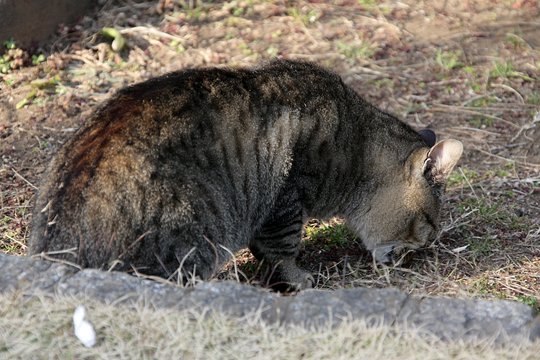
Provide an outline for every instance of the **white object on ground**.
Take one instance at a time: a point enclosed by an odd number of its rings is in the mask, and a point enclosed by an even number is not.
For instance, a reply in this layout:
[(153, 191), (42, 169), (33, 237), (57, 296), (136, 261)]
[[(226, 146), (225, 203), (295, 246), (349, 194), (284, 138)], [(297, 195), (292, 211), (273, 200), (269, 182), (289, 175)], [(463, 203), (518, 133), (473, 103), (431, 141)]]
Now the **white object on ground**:
[(464, 245), (466, 246), (459, 247), (452, 250), (453, 253), (459, 253), (466, 250), (467, 249), (469, 245)]
[(80, 305), (75, 309), (73, 316), (74, 331), (77, 338), (82, 342), (84, 346), (89, 347), (93, 347), (96, 342), (96, 334), (94, 329), (91, 323), (84, 319), (85, 315), (85, 310), (84, 306)]

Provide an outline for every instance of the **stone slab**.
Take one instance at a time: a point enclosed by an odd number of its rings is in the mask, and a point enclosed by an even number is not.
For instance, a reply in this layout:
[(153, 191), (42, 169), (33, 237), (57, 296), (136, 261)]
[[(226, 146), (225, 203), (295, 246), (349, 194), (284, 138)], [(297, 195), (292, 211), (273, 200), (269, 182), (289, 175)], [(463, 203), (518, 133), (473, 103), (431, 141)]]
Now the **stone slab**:
[(241, 318), (256, 313), (265, 321), (285, 326), (294, 325), (309, 328), (335, 326), (345, 321), (363, 320), (372, 325), (382, 324), (413, 328), (445, 340), (493, 339), (498, 343), (540, 339), (540, 319), (531, 307), (516, 302), (428, 297), (415, 297), (393, 288), (381, 289), (356, 288), (331, 291), (317, 289), (307, 290), (295, 295), (286, 296), (244, 284), (228, 281), (203, 282), (193, 287), (182, 287), (140, 278), (119, 272), (109, 272), (92, 269), (79, 270), (72, 266), (25, 257), (10, 256), (0, 253), (0, 292), (22, 292), (27, 295), (46, 293), (60, 295), (89, 297), (109, 304), (142, 303), (161, 308), (224, 313), (234, 317)]

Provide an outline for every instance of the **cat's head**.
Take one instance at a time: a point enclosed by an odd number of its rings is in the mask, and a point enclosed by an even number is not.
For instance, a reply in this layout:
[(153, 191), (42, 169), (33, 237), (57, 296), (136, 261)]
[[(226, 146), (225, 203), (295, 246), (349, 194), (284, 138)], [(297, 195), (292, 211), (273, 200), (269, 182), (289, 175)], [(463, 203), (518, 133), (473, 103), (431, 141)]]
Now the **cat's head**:
[(384, 263), (392, 261), (392, 257), (406, 249), (416, 249), (425, 245), (436, 238), (439, 231), (440, 215), (443, 194), (447, 178), (460, 158), (463, 150), (463, 144), (457, 140), (449, 139), (435, 143), (435, 134), (428, 130), (419, 133), (427, 146), (419, 148), (412, 152), (403, 166), (400, 166), (382, 186), (377, 186), (375, 192), (369, 202), (369, 211), (354, 219), (351, 227), (356, 228), (359, 235), (376, 260)]

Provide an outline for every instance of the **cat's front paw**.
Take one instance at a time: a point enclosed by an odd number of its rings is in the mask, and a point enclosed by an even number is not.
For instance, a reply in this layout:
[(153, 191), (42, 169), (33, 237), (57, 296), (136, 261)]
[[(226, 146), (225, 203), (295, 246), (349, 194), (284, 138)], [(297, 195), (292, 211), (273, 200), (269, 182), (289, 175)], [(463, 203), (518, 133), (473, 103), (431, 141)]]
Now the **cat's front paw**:
[(277, 291), (284, 292), (293, 292), (313, 288), (315, 284), (315, 280), (311, 273), (303, 270), (294, 265), (295, 266), (279, 266), (269, 278), (267, 282), (270, 287)]
[(298, 276), (297, 280), (289, 280), (285, 282), (282, 282), (281, 287), (285, 289), (280, 291), (290, 292), (294, 292), (303, 290), (313, 288), (315, 284), (315, 280), (313, 276), (309, 273), (302, 271), (302, 275)]

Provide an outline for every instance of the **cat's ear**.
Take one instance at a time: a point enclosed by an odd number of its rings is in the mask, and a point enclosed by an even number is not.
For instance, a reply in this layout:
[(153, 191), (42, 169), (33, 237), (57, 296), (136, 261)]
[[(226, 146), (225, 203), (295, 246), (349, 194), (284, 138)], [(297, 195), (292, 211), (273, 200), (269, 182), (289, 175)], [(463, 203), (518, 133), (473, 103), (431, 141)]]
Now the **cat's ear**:
[(463, 151), (463, 146), (461, 142), (453, 139), (446, 139), (435, 144), (430, 150), (424, 162), (423, 174), (427, 179), (439, 184), (444, 183), (456, 164), (459, 160)]
[(432, 130), (428, 129), (425, 129), (418, 131), (418, 133), (427, 146), (432, 147), (435, 145), (436, 141), (436, 135)]

